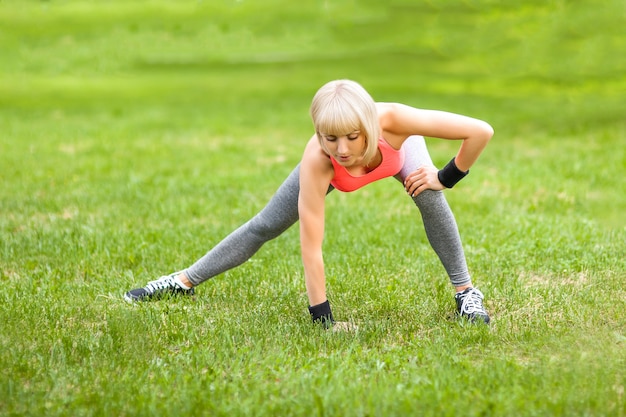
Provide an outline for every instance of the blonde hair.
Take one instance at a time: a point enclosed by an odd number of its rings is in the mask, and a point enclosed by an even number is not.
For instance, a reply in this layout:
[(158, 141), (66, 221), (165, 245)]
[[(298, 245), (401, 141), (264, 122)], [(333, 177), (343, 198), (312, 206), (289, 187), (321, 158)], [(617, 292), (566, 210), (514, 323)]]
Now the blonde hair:
[(320, 145), (325, 149), (322, 134), (342, 136), (359, 129), (365, 137), (365, 149), (363, 153), (363, 161), (366, 165), (373, 159), (377, 152), (380, 129), (378, 115), (374, 100), (366, 90), (357, 82), (349, 80), (334, 80), (321, 87), (314, 96), (310, 109), (310, 113)]

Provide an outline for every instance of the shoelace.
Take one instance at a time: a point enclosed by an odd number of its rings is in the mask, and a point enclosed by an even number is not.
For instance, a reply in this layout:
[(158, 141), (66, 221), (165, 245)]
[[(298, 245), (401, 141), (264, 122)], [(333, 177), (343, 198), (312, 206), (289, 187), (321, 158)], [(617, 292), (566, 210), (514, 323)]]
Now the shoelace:
[(482, 304), (483, 294), (478, 289), (472, 288), (462, 297), (461, 312), (467, 314), (480, 313), (487, 314)]
[(175, 287), (177, 286), (174, 280), (174, 277), (170, 276), (166, 276), (157, 280), (149, 282), (148, 283), (145, 288), (151, 293), (153, 293), (159, 290)]

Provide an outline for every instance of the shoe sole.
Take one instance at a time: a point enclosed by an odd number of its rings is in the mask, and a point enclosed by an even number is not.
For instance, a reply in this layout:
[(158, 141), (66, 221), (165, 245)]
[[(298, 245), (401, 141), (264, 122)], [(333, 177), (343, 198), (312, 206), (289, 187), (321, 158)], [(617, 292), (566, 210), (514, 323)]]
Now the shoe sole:
[[(133, 297), (133, 296), (126, 293), (123, 298), (127, 302), (132, 304), (133, 303), (147, 301), (151, 300), (151, 298), (149, 297), (142, 298), (138, 297)], [(178, 293), (170, 294), (169, 296), (170, 298), (174, 297), (185, 296), (191, 296), (195, 295), (195, 292), (193, 288), (192, 289), (185, 293)], [(163, 296), (161, 298), (165, 298), (168, 296)], [(160, 299), (160, 298), (155, 299), (157, 300)]]
[(131, 304), (139, 301), (139, 300), (132, 297), (127, 294), (125, 294), (123, 298), (124, 300), (125, 301)]

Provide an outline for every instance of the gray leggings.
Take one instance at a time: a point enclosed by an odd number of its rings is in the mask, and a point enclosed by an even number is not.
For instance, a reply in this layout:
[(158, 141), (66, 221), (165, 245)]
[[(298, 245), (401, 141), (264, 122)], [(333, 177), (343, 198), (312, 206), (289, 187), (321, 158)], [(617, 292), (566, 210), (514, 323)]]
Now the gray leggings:
[[(257, 215), (234, 231), (190, 267), (183, 271), (191, 282), (196, 285), (239, 265), (251, 258), (266, 242), (279, 236), (298, 220), (299, 170), (299, 164), (283, 183), (269, 202)], [(442, 191), (427, 190), (412, 199), (420, 211), (427, 236), (432, 247), (440, 259), (453, 286), (463, 286), (471, 282), (456, 222)], [(405, 164), (395, 178), (402, 183), (405, 177), (422, 165), (432, 163), (422, 136), (411, 136), (402, 144), (405, 151)], [(328, 193), (335, 189), (331, 186)]]

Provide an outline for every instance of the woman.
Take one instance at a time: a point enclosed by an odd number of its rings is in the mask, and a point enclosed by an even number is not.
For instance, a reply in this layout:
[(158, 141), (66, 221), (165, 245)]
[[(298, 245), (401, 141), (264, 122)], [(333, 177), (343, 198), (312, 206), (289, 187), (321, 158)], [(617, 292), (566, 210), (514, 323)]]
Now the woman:
[[(264, 243), (278, 236), (299, 219), (301, 248), (310, 313), (313, 320), (330, 326), (335, 323), (326, 294), (324, 266), (322, 254), (325, 196), (334, 189), (350, 192), (379, 179), (392, 176), (399, 180), (420, 211), (429, 242), (439, 257), (456, 291), (457, 312), (468, 320), (489, 323), (490, 319), (483, 306), (483, 295), (471, 282), (455, 219), (441, 190), (452, 187), (467, 174), (493, 135), (492, 127), (483, 121), (451, 113), (419, 109), (396, 103), (376, 103), (362, 86), (351, 80), (334, 80), (322, 86), (313, 98), (310, 111), (316, 133), (307, 143), (301, 162), (292, 172), (262, 211), (228, 236), (189, 268), (150, 282), (145, 287), (129, 291), (125, 296), (126, 301), (142, 301), (160, 298), (167, 294), (193, 294), (193, 287), (248, 260)], [(441, 171), (433, 166), (422, 136), (462, 140), (458, 153)]]

